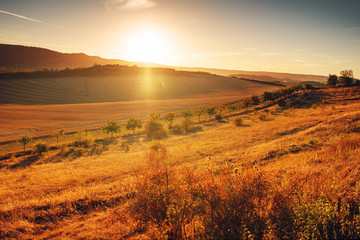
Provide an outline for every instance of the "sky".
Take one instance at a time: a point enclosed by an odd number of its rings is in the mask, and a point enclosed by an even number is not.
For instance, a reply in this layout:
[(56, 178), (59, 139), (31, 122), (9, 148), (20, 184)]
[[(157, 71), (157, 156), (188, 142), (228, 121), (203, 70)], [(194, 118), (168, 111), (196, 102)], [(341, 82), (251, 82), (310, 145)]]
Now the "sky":
[(0, 0), (0, 43), (42, 47), (62, 52), (71, 53), (82, 52), (89, 55), (133, 61), (148, 61), (175, 66), (206, 67), (240, 70), (283, 72), (326, 75), (331, 74), (339, 74), (342, 69), (353, 69), (355, 77), (360, 77), (360, 1), (355, 0), (186, 0)]

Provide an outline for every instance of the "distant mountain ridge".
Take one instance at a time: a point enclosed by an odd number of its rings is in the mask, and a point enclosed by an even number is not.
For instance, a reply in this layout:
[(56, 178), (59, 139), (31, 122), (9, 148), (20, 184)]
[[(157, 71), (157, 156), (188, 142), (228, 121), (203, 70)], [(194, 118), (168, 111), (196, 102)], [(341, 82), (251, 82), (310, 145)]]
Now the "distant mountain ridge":
[(100, 57), (94, 56), (89, 56), (83, 53), (62, 53), (54, 51), (47, 49), (36, 47), (31, 47), (16, 45), (0, 44), (0, 70), (5, 71), (3, 70), (17, 71), (40, 70), (45, 68), (50, 69), (61, 69), (68, 68), (87, 67), (91, 66), (95, 64), (114, 64), (127, 65), (132, 63), (126, 61), (114, 59), (105, 59)]

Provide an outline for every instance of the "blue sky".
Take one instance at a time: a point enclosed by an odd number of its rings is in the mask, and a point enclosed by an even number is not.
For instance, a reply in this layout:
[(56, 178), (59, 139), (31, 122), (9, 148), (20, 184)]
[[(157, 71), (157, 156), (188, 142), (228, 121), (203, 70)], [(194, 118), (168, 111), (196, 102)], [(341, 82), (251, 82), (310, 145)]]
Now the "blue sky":
[[(287, 0), (139, 0), (18, 0), (8, 1), (0, 0), (0, 42), (43, 47), (63, 52), (83, 52), (90, 55), (128, 60), (153, 60), (162, 64), (203, 67), (211, 67), (250, 70), (319, 74), (323, 75), (338, 73), (344, 69), (353, 69), (356, 77), (360, 75), (360, 5), (360, 1), (347, 0), (339, 1), (329, 0), (303, 1)], [(145, 30), (151, 35), (139, 34)], [(148, 56), (157, 52), (160, 56)], [(152, 40), (147, 41), (148, 35)], [(152, 51), (146, 49), (151, 47)]]

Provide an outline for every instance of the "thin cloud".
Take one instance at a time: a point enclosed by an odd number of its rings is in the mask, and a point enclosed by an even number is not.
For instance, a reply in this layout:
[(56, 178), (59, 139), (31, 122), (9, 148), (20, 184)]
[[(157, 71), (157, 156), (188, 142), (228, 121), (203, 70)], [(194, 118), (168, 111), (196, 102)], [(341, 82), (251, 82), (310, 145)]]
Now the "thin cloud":
[(102, 0), (103, 3), (105, 7), (108, 11), (118, 11), (133, 10), (146, 9), (151, 8), (156, 6), (158, 4), (153, 0)]
[(41, 23), (45, 23), (41, 21), (36, 19), (31, 18), (21, 15), (5, 11), (1, 10), (0, 9), (0, 13), (8, 14), (9, 15), (23, 19), (30, 21)]

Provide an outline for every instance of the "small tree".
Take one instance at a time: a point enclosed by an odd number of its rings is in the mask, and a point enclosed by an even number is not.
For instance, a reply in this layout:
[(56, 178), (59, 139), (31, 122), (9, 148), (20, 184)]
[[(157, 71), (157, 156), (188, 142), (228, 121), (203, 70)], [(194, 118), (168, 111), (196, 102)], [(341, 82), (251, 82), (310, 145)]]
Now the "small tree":
[(59, 139), (64, 136), (64, 133), (65, 135), (64, 129), (60, 129), (60, 130), (55, 131), (53, 135), (56, 139), (57, 143), (58, 146), (59, 143)]
[(351, 86), (353, 83), (353, 70), (344, 70), (340, 72), (340, 75), (339, 80), (343, 85), (344, 86)]
[(201, 116), (205, 114), (206, 113), (206, 109), (204, 107), (201, 107), (194, 109), (194, 113), (198, 118), (199, 123), (201, 120)]
[(187, 110), (182, 112), (182, 116), (186, 119), (191, 119), (193, 115), (192, 111), (191, 110)]
[(331, 87), (335, 87), (336, 86), (338, 82), (338, 78), (337, 75), (333, 75), (329, 74), (329, 76), (327, 80), (327, 85)]
[(216, 114), (216, 108), (214, 107), (211, 107), (207, 108), (207, 113), (209, 116), (211, 121), (211, 117)]
[(184, 128), (185, 132), (189, 132), (191, 124), (192, 124), (191, 117), (192, 119), (193, 114), (191, 110), (187, 110), (182, 112), (183, 117), (185, 118), (182, 124)]
[(113, 133), (117, 133), (121, 131), (121, 127), (117, 121), (113, 120), (107, 120), (105, 124), (102, 127), (103, 132), (108, 133), (106, 134), (111, 133), (111, 138), (113, 138)]
[(169, 128), (172, 128), (172, 125), (175, 119), (175, 114), (171, 112), (172, 113), (167, 113), (165, 116), (165, 121), (168, 122), (169, 126)]
[(17, 142), (19, 145), (23, 145), (23, 146), (24, 151), (23, 149), (24, 153), (26, 149), (26, 145), (32, 141), (32, 137), (27, 135), (25, 135), (21, 137)]
[(133, 135), (135, 135), (136, 128), (141, 128), (142, 126), (141, 119), (139, 118), (129, 118), (127, 122), (125, 127), (126, 127), (127, 130), (131, 130), (133, 131)]

